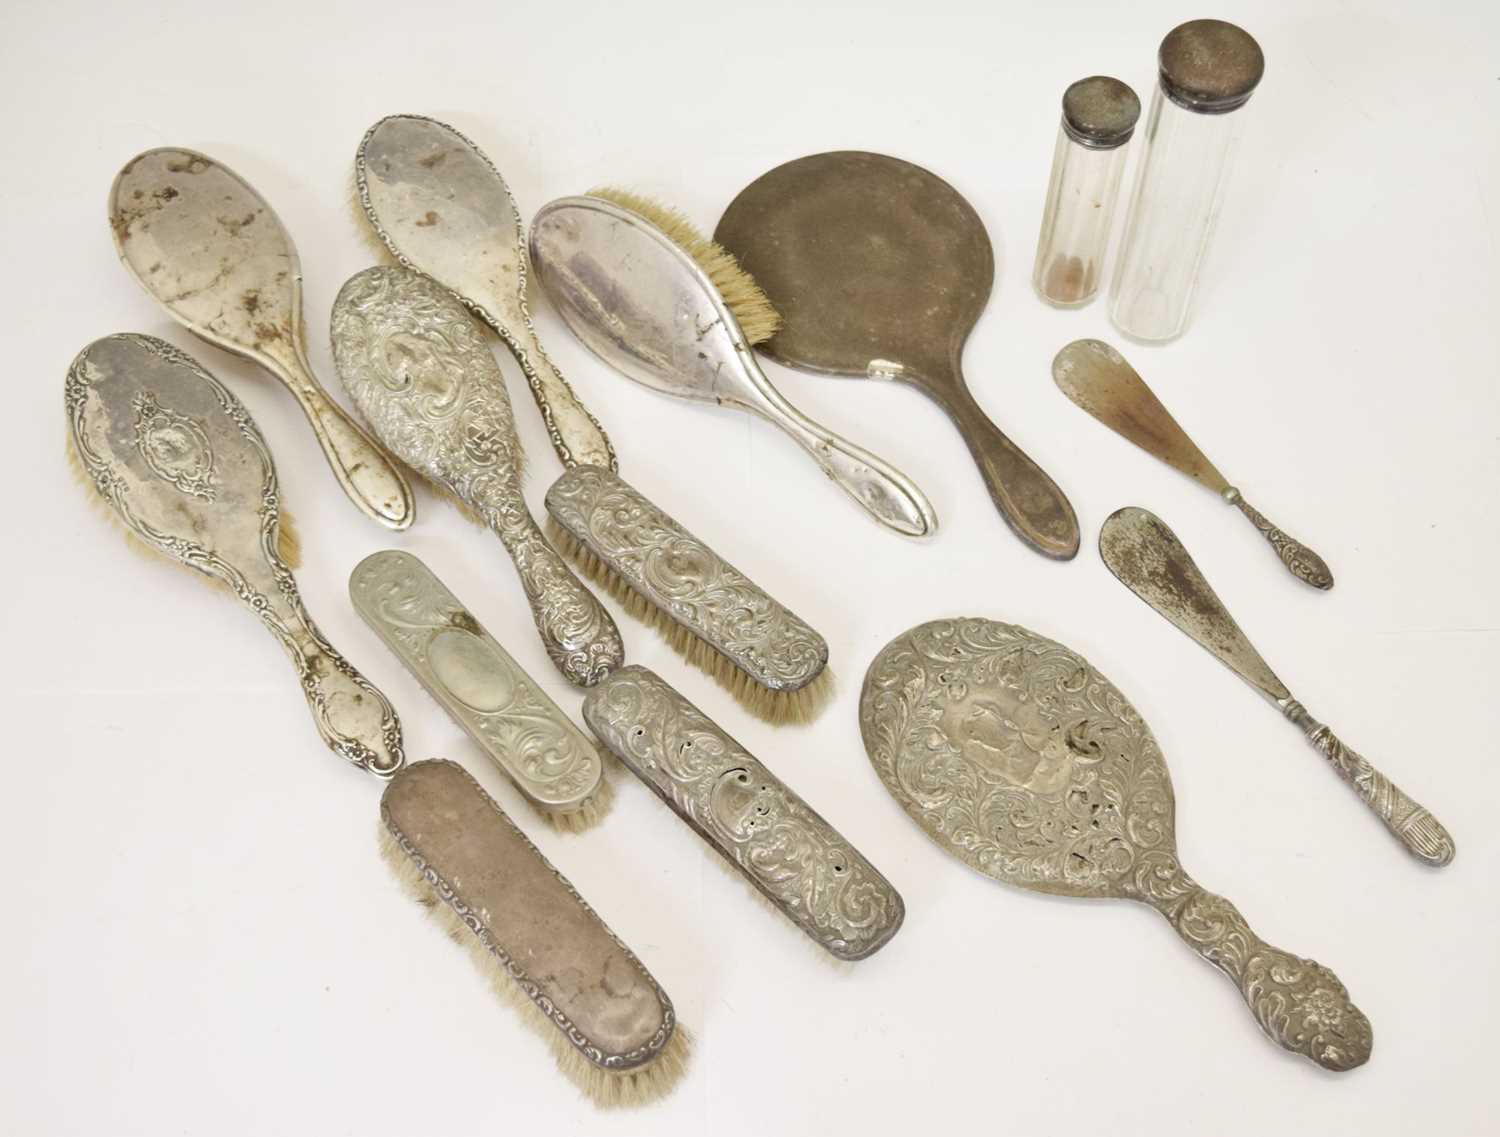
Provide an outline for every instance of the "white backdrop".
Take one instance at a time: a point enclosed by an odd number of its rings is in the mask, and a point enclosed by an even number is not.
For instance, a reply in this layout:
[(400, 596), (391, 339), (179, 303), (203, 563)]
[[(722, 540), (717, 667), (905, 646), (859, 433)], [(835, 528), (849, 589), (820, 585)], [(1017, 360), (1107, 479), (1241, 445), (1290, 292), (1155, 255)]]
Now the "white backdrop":
[[(9, 737), (2, 829), (14, 883), (0, 944), (0, 1130), (18, 1133), (300, 1133), (821, 1134), (978, 1128), (1005, 1133), (1495, 1133), (1491, 1083), (1497, 1006), (1497, 650), (1497, 228), (1500, 224), (1500, 12), (1494, 4), (1156, 3), (568, 4), (10, 3), (0, 19), (0, 81), (15, 140), (6, 173), (3, 296), (11, 359), (4, 470), (14, 528), (5, 570), (2, 698)], [(935, 541), (910, 544), (872, 524), (768, 425), (634, 388), (590, 357), (540, 303), (543, 339), (616, 440), (623, 472), (825, 633), (841, 685), (837, 702), (809, 729), (761, 725), (615, 607), (631, 658), (667, 675), (831, 819), (904, 893), (907, 925), (878, 956), (842, 972), (744, 892), (693, 834), (623, 771), (616, 814), (584, 838), (547, 831), (357, 618), (345, 599), (346, 574), (363, 555), (391, 543), (418, 552), (565, 707), (578, 700), (547, 664), (499, 545), (423, 491), (417, 527), (394, 540), (356, 514), (335, 487), (291, 399), (251, 366), (195, 341), (160, 313), (117, 264), (104, 218), (112, 174), (142, 148), (182, 144), (219, 156), (271, 200), (301, 249), (314, 365), (334, 387), (326, 318), (339, 284), (371, 260), (346, 203), (353, 149), (369, 123), (402, 110), (453, 122), (496, 160), (528, 218), (543, 201), (610, 181), (674, 202), (707, 229), (741, 186), (780, 161), (827, 148), (879, 149), (926, 165), (965, 193), (989, 226), (1000, 270), (965, 361), (979, 400), (1070, 494), (1085, 532), (1082, 553), (1062, 566), (1028, 552), (1006, 531), (942, 413), (909, 388), (767, 370), (797, 404), (901, 466), (930, 494), (943, 524)], [(307, 551), (300, 579), (314, 617), (402, 711), (410, 755), (458, 758), (508, 808), (661, 980), (700, 1043), (692, 1070), (669, 1101), (642, 1112), (599, 1115), (553, 1072), (548, 1054), (401, 894), (374, 852), (378, 786), (321, 748), (279, 649), (254, 622), (180, 569), (129, 555), (66, 475), (61, 378), (85, 342), (123, 329), (156, 333), (191, 351), (245, 399), (271, 442)], [(1008, 891), (937, 851), (884, 793), (863, 755), (854, 711), (865, 665), (901, 629), (945, 613), (1018, 621), (1077, 648), (1116, 681), (1156, 731), (1174, 776), (1183, 862), (1274, 943), (1332, 965), (1376, 1026), (1374, 1059), (1359, 1072), (1331, 1077), (1267, 1044), (1232, 988), (1145, 909)], [(1210, 13), (1243, 23), (1268, 56), (1196, 323), (1178, 344), (1125, 351), (1206, 450), (1271, 516), (1324, 552), (1339, 580), (1327, 596), (1295, 584), (1234, 512), (1083, 415), (1054, 389), (1047, 365), (1066, 340), (1112, 334), (1102, 304), (1063, 314), (1037, 301), (1028, 280), (1062, 88), (1075, 77), (1113, 72), (1149, 95), (1157, 41), (1178, 21)], [(1103, 517), (1135, 502), (1173, 524), (1257, 645), (1309, 707), (1448, 823), (1461, 851), (1441, 872), (1410, 861), (1273, 709), (1114, 581), (1093, 548)], [(557, 466), (507, 359), (537, 515)]]

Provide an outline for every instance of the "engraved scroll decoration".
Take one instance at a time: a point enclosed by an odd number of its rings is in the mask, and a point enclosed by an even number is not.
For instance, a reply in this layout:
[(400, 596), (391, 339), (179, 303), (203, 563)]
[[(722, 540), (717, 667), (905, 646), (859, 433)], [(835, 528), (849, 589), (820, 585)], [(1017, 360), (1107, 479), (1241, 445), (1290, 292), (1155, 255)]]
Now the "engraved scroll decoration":
[[(400, 722), (391, 704), (325, 639), (305, 609), (291, 571), (278, 550), (279, 489), (270, 451), (244, 405), (190, 356), (166, 342), (147, 335), (127, 334), (116, 336), (185, 371), (207, 386), (241, 440), (249, 445), (262, 471), (255, 539), (278, 592), (273, 598), (251, 584), (247, 572), (198, 540), (160, 530), (143, 519), (132, 506), (131, 493), (139, 478), (112, 453), (102, 453), (91, 443), (90, 416), (105, 413), (93, 407), (96, 384), (105, 378), (85, 348), (70, 367), (65, 384), (65, 403), (73, 446), (89, 480), (133, 534), (169, 557), (220, 582), (257, 615), (290, 657), (321, 737), (342, 758), (381, 777), (390, 777), (405, 762)], [(160, 392), (145, 391), (135, 401), (138, 452), (152, 475), (203, 502), (196, 510), (210, 509), (216, 495), (211, 428), (173, 410)], [(373, 722), (383, 747), (375, 748), (358, 736), (362, 728)], [(172, 427), (170, 445), (163, 446), (159, 428)], [(217, 519), (209, 518), (203, 528), (213, 534)]]
[(823, 637), (616, 475), (596, 467), (577, 467), (564, 474), (547, 492), (547, 510), (562, 527), (663, 612), (721, 652), (768, 689), (794, 692), (813, 680), (826, 666), (829, 651)]
[(1248, 503), (1237, 489), (1232, 488), (1223, 495), (1256, 527), (1271, 545), (1283, 563), (1294, 576), (1313, 587), (1326, 590), (1333, 586), (1333, 576), (1326, 562), (1315, 552), (1272, 524), (1262, 513)]
[(1175, 851), (1173, 794), (1163, 757), (1147, 726), (1122, 694), (1079, 655), (1023, 628), (981, 619), (935, 621), (912, 630), (885, 649), (870, 666), (859, 717), (870, 759), (887, 788), (933, 839), (976, 869), (1007, 883), (1063, 895), (1130, 898), (1159, 910), (1201, 956), (1235, 981), (1258, 1022), (1276, 1042), (1332, 1069), (1345, 1069), (1365, 1061), (1370, 1049), (1370, 1025), (1331, 970), (1263, 943), (1230, 902), (1201, 888), (1184, 872)]
[(1300, 702), (1290, 699), (1279, 704), (1287, 718), (1302, 729), (1313, 746), (1328, 759), (1340, 776), (1353, 787), (1365, 803), (1409, 850), (1432, 865), (1446, 865), (1455, 857), (1456, 847), (1452, 837), (1429, 811), (1411, 798), (1360, 754), (1347, 746), (1325, 725), (1309, 714)]
[[(419, 285), (399, 287), (404, 269), (368, 270), (350, 282), (332, 314), (332, 336), (344, 385), (377, 435), (395, 455), (475, 510), (502, 541), (514, 561), (550, 658), (572, 682), (590, 686), (623, 659), (623, 642), (606, 612), (545, 540), (526, 507), (520, 482), (522, 460), (508, 397), (480, 328), (451, 295), (424, 277), (411, 276)], [(480, 387), (470, 376), (494, 373), (496, 384)]]
[(878, 948), (897, 930), (905, 912), (899, 897), (886, 880), (820, 816), (754, 758), (652, 672), (629, 666), (615, 674), (586, 700), (585, 718), (604, 743), (813, 939), (840, 959), (859, 959)]
[[(464, 725), (475, 732), (498, 761), (524, 781), (526, 792), (545, 803), (578, 801), (597, 786), (600, 775), (600, 758), (579, 732), (559, 723), (554, 705), (517, 669), (502, 668), (503, 660), (484, 649), (482, 630), (474, 619), (423, 566), (400, 554), (383, 554), (362, 564), (350, 585), (378, 616), (382, 633), (399, 641), (403, 662), (420, 666), (419, 677), (429, 676), (465, 707)], [(431, 656), (439, 634), (457, 632), (481, 649), (484, 684), (470, 683), (479, 694), (461, 691), (442, 680), (453, 668), (443, 668)]]
[(410, 858), (429, 884), (513, 979), (528, 999), (566, 1036), (570, 1044), (591, 1063), (606, 1070), (625, 1071), (649, 1061), (666, 1045), (676, 1027), (675, 1009), (668, 996), (635, 954), (624, 944), (560, 872), (543, 855), (466, 770), (462, 771), (502, 822), (512, 829), (554, 876), (580, 908), (594, 918), (634, 966), (655, 995), (662, 1010), (662, 1023), (649, 1040), (638, 1048), (622, 1054), (604, 1051), (557, 1006), (543, 988), (509, 952), (496, 940), (479, 913), (464, 903), (458, 890), (429, 865), (422, 852), (396, 825), (386, 804), (381, 805), (382, 821), (404, 855)]

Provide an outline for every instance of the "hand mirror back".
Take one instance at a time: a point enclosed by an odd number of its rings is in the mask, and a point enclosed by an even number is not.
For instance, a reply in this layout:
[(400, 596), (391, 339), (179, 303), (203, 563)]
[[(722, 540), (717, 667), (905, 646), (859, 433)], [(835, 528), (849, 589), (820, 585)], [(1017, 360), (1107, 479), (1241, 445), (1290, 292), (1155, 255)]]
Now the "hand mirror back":
[(1175, 850), (1173, 794), (1163, 756), (1148, 727), (1118, 689), (1074, 651), (1020, 627), (977, 618), (928, 622), (899, 636), (878, 654), (867, 672), (860, 707), (861, 732), (871, 761), (887, 789), (933, 841), (973, 868), (1005, 883), (1038, 891), (1078, 897), (1133, 899), (1158, 910), (1200, 955), (1234, 980), (1263, 1030), (1280, 1045), (1335, 1071), (1366, 1062), (1371, 1048), (1371, 1028), (1332, 971), (1262, 942), (1230, 902), (1201, 888), (1182, 869)]
[(901, 380), (921, 389), (947, 412), (962, 433), (998, 510), (1017, 535), (1045, 555), (1068, 560), (1079, 550), (1079, 529), (1070, 503), (1049, 477), (989, 420), (968, 389), (961, 371), (962, 350), (988, 299), (994, 278), (994, 258), (988, 235), (976, 211), (950, 185), (922, 167), (885, 155), (851, 151), (818, 154), (791, 161), (763, 175), (740, 193), (724, 213), (713, 235), (759, 284), (783, 319), (779, 332), (758, 348), (787, 366), (830, 374)]

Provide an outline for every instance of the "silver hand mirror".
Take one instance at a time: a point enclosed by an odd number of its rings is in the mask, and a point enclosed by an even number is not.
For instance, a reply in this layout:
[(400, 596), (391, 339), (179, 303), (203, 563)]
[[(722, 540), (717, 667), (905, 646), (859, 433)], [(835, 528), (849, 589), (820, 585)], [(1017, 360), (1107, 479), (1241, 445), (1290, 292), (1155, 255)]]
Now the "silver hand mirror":
[(300, 404), (340, 485), (364, 514), (392, 529), (405, 530), (414, 518), (414, 502), (407, 481), (382, 451), (325, 392), (311, 370), (303, 347), (300, 263), (292, 240), (267, 202), (240, 177), (208, 156), (180, 148), (163, 148), (142, 153), (127, 163), (115, 179), (110, 198), (110, 219), (117, 250), (126, 268), (172, 317), (208, 343), (253, 360), (283, 383)]
[(928, 622), (898, 636), (876, 656), (866, 675), (858, 716), (867, 753), (886, 788), (935, 843), (968, 865), (1000, 881), (1036, 891), (1083, 898), (1119, 898), (1140, 901), (1162, 914), (1192, 949), (1234, 981), (1261, 1028), (1275, 1043), (1333, 1071), (1347, 1070), (1367, 1062), (1372, 1046), (1371, 1026), (1332, 971), (1261, 941), (1230, 901), (1204, 890), (1183, 870), (1175, 849), (1173, 795), (1163, 755), (1145, 722), (1113, 684), (1070, 649), (1016, 625), (971, 618)]

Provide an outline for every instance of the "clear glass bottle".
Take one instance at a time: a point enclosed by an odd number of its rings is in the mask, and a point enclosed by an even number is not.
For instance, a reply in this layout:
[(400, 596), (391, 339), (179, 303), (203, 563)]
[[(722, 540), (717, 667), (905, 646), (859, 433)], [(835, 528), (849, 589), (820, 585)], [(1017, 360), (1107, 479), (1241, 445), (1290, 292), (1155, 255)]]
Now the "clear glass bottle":
[(1055, 306), (1070, 308), (1085, 305), (1096, 295), (1102, 279), (1104, 261), (1129, 140), (1140, 114), (1140, 100), (1128, 85), (1112, 77), (1094, 76), (1072, 83), (1063, 94), (1062, 111), (1033, 274), (1033, 285), (1042, 299)]
[(1263, 76), (1264, 58), (1258, 43), (1238, 26), (1217, 20), (1197, 20), (1178, 26), (1164, 38), (1159, 51), (1159, 80), (1147, 118), (1144, 145), (1120, 243), (1111, 290), (1110, 318), (1121, 333), (1137, 341), (1158, 342), (1177, 338), (1187, 326), (1198, 281), (1222, 203), (1243, 116), (1239, 113)]

